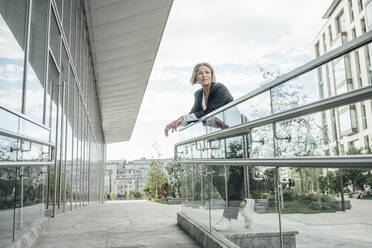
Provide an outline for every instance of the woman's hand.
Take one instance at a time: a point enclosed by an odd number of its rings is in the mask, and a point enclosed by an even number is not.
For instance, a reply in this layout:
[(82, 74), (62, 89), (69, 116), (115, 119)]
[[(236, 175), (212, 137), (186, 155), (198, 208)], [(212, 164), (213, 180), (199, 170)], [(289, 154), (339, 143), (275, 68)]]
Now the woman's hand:
[(184, 119), (182, 115), (181, 117), (174, 121), (173, 121), (166, 125), (165, 130), (164, 128), (164, 133), (168, 138), (168, 134), (169, 130), (172, 130), (172, 132), (176, 131), (178, 127), (183, 121)]
[(224, 123), (223, 121), (218, 118), (215, 118), (216, 126), (222, 129), (225, 129), (229, 127), (229, 126)]

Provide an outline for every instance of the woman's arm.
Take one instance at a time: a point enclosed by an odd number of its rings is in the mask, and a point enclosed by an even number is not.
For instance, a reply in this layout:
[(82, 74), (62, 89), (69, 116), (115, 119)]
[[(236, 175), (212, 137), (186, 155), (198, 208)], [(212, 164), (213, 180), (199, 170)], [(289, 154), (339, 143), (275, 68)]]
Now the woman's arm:
[(169, 130), (176, 131), (178, 126), (184, 121), (184, 117), (182, 116), (177, 119), (173, 121), (166, 125), (164, 132), (164, 133), (167, 137), (168, 135)]

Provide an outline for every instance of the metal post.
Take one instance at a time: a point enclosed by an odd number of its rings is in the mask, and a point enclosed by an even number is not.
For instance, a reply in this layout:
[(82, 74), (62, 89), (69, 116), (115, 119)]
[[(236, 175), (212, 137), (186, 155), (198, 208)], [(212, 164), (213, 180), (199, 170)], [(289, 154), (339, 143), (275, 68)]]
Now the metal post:
[[(246, 166), (243, 167), (244, 183), (244, 198), (250, 198), (249, 195), (249, 184), (248, 171), (248, 167)], [(243, 154), (244, 158), (248, 158), (249, 157), (248, 154), (249, 154), (248, 151), (247, 139), (247, 135), (243, 135)]]
[(280, 241), (280, 247), (282, 248), (284, 247), (283, 244), (282, 227), (281, 218), (280, 197), (280, 188), (279, 173), (279, 169), (277, 166), (274, 171), (275, 173), (275, 179), (274, 179), (276, 190), (277, 190), (276, 199), (277, 205), (276, 203), (278, 214), (279, 225)]
[(57, 82), (52, 82), (52, 96), (54, 95), (54, 90), (57, 90), (57, 95), (56, 93), (57, 98), (55, 99), (52, 97), (51, 101), (55, 100), (56, 102), (56, 128), (55, 133), (56, 135), (55, 140), (55, 144), (56, 148), (54, 151), (55, 154), (54, 155), (55, 160), (54, 161), (54, 191), (53, 208), (52, 217), (54, 217), (56, 212), (55, 206), (56, 206), (57, 201), (56, 196), (57, 198), (57, 166), (58, 160), (57, 153), (59, 152), (58, 149), (58, 141), (59, 137), (58, 133), (59, 127), (59, 110), (60, 112), (59, 106), (59, 102), (60, 94), (59, 89), (60, 91), (59, 83)]
[(31, 20), (32, 4), (32, 0), (28, 0), (30, 1), (27, 1), (26, 13), (25, 34), (25, 45), (24, 52), (25, 50), (24, 63), (23, 80), (22, 99), (22, 103), (21, 110), (22, 114), (25, 114), (26, 108), (27, 79), (29, 54), (30, 39), (31, 25)]
[(194, 205), (195, 200), (195, 196), (194, 181), (194, 165), (192, 165), (191, 170), (191, 181), (192, 197), (192, 201)]
[[(335, 109), (332, 110), (332, 116), (331, 114), (333, 125), (335, 137), (336, 149), (336, 155), (339, 156), (339, 144), (338, 139), (337, 128), (335, 114)], [(342, 174), (342, 170), (340, 167), (339, 171), (340, 189), (341, 199), (342, 211), (345, 211), (345, 203), (344, 196), (343, 183)]]
[[(279, 183), (280, 185), (279, 176), (279, 167), (276, 167), (276, 170), (274, 170), (276, 178), (275, 177), (274, 183), (275, 181), (275, 186), (277, 190), (277, 204), (278, 216), (279, 224), (280, 244), (280, 248), (283, 248), (283, 240), (282, 231), (281, 216), (280, 201), (281, 201), (279, 193), (280, 195), (281, 191), (280, 193)], [(277, 157), (276, 146), (275, 138), (277, 137), (276, 132), (276, 124), (275, 121), (272, 125), (273, 131), (273, 149), (274, 157)], [(274, 112), (273, 106), (272, 89), (270, 89), (270, 102), (271, 114), (275, 113)]]
[(225, 206), (227, 209), (228, 205), (228, 194), (227, 179), (228, 181), (227, 174), (227, 167), (225, 164), (224, 168), (225, 172), (224, 174), (225, 180), (224, 185), (225, 183)]
[(200, 174), (199, 172), (201, 180), (201, 203), (203, 207), (204, 205), (204, 194), (203, 179), (203, 173), (202, 173), (204, 169), (203, 170), (203, 165), (198, 165), (201, 166), (201, 170), (199, 170)]
[(211, 202), (212, 198), (213, 183), (212, 170), (210, 166), (209, 167), (210, 171), (211, 172), (206, 174), (210, 176), (210, 177), (209, 198), (209, 222), (210, 232), (212, 232), (211, 216), (212, 200)]

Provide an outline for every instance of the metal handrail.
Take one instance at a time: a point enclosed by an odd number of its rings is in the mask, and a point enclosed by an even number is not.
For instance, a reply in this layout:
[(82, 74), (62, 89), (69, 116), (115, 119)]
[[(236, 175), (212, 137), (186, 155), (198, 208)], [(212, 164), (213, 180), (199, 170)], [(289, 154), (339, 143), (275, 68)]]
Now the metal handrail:
[(372, 41), (372, 30), (363, 35), (346, 43), (339, 47), (309, 62), (302, 66), (295, 69), (268, 83), (245, 95), (204, 116), (197, 121), (179, 129), (181, 131), (186, 129), (208, 118), (226, 110), (260, 94), (303, 74), (307, 72), (333, 60), (367, 44)]
[(0, 128), (0, 136), (6, 136), (11, 138), (18, 139), (25, 141), (32, 142), (30, 143), (35, 143), (48, 146), (54, 148), (54, 144), (49, 142), (48, 142), (38, 139), (28, 136), (17, 133), (7, 130)]
[(176, 147), (187, 144), (196, 142), (202, 140), (214, 140), (236, 136), (241, 135), (247, 133), (249, 129), (273, 123), (305, 115), (327, 110), (336, 107), (353, 103), (372, 98), (372, 85), (365, 87), (332, 97), (324, 99), (302, 106), (296, 108), (271, 115), (229, 128), (220, 130), (215, 132), (186, 140), (175, 144), (175, 148)]
[(29, 161), (0, 161), (0, 168), (4, 167), (9, 168), (26, 167), (37, 167), (52, 166), (54, 165), (54, 161), (47, 162), (39, 161), (41, 162)]
[(293, 158), (260, 158), (238, 159), (195, 159), (191, 160), (187, 159), (183, 160), (178, 160), (176, 163), (186, 165), (194, 165), (198, 164), (218, 166), (254, 166), (277, 167), (289, 167), (312, 168), (334, 168), (367, 169), (372, 169), (372, 155), (359, 155), (357, 156), (340, 156), (336, 157), (330, 156), (325, 156)]
[(46, 126), (35, 121), (34, 121), (28, 117), (22, 114), (12, 110), (6, 107), (0, 105), (0, 109), (4, 109), (3, 110), (8, 112), (16, 116), (25, 120), (42, 128), (46, 130), (50, 131), (50, 128)]

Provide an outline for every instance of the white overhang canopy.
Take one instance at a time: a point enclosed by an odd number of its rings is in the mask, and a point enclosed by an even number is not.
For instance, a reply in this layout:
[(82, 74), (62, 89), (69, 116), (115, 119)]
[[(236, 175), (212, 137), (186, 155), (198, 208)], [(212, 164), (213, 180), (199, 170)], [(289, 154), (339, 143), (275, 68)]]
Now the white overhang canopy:
[(172, 4), (172, 0), (86, 0), (88, 24), (97, 83), (98, 96), (101, 109), (102, 124), (106, 143), (126, 141), (130, 139), (142, 101), (162, 36)]

